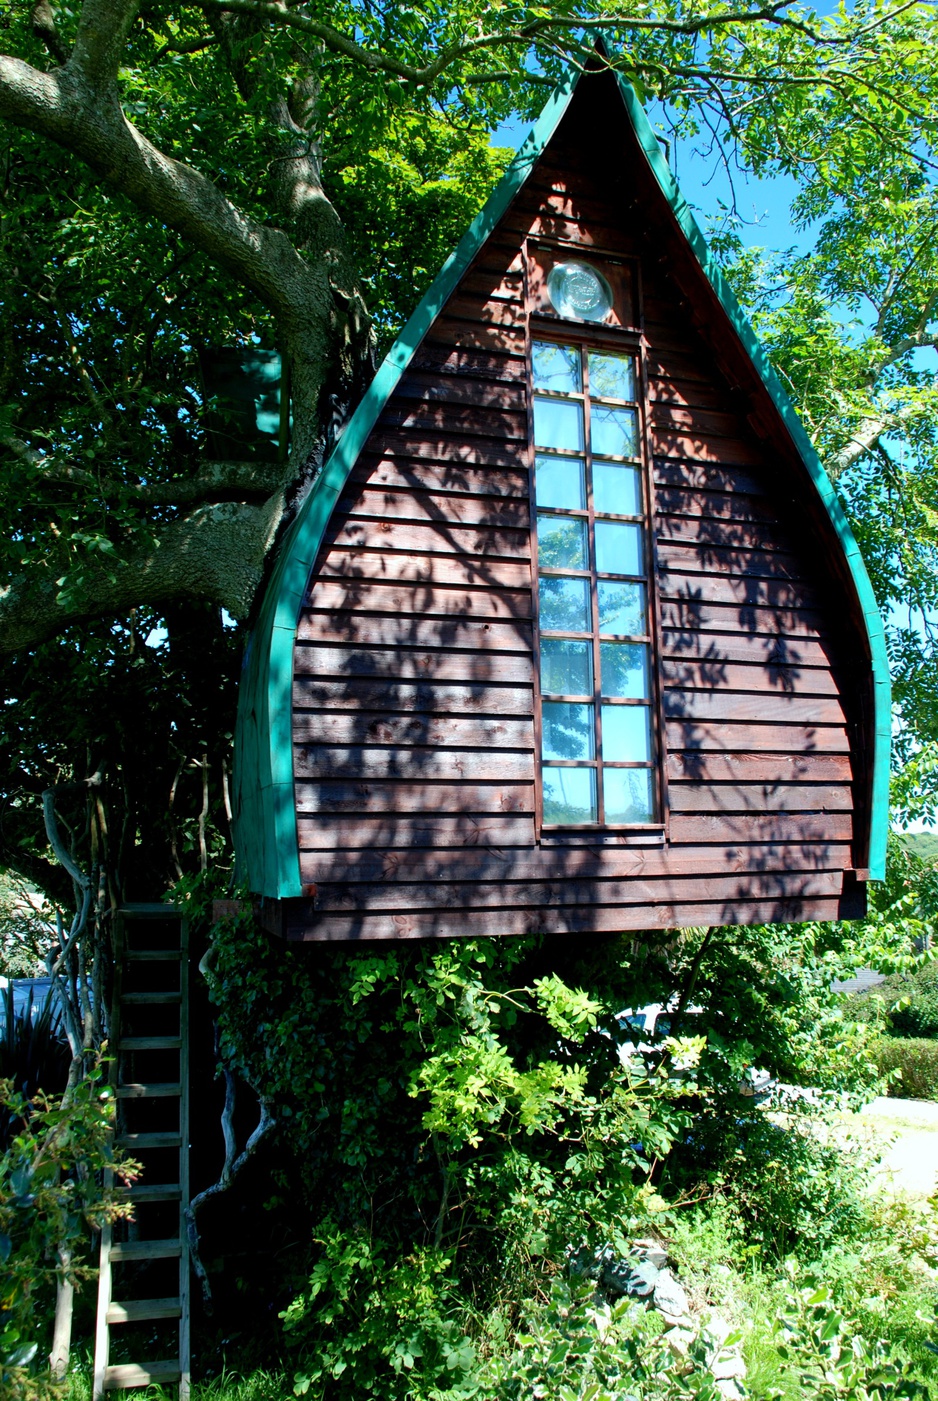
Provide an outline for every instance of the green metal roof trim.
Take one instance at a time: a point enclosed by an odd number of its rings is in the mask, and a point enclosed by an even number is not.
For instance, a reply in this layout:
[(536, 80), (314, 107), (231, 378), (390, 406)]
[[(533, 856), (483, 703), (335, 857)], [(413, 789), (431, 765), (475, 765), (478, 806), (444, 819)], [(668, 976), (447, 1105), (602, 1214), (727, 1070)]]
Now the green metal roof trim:
[(617, 74), (619, 88), (637, 138), (654, 175), (698, 261), (774, 403), (828, 513), (850, 569), (867, 630), (872, 663), (874, 692), (874, 744), (869, 843), (867, 861), (871, 879), (884, 880), (888, 828), (891, 725), (891, 686), (883, 622), (863, 559), (839, 498), (781, 382), (722, 273), (672, 175), (653, 130), (632, 86)]
[[(294, 788), (292, 728), (293, 645), (299, 614), (311, 570), (336, 501), (387, 399), (393, 392), (417, 348), (470, 263), (507, 208), (550, 139), (568, 107), (578, 79), (577, 73), (553, 95), (496, 189), (447, 262), (392, 347), (305, 500), (281, 548), (246, 653), (240, 689), (235, 748), (235, 839), (240, 871), (252, 890), (269, 898), (295, 898), (302, 895)], [(867, 625), (874, 673), (875, 725), (871, 835), (868, 862), (872, 879), (884, 877), (887, 826), (891, 696), (882, 622), (863, 561), (838, 498), (784, 390), (715, 261), (671, 175), (653, 131), (631, 86), (619, 75), (619, 88), (637, 137), (657, 181), (693, 251), (781, 415), (828, 512), (847, 559)]]
[(393, 392), (415, 352), (470, 263), (518, 192), (567, 109), (579, 75), (571, 75), (569, 82), (556, 90), (496, 188), (453, 252), (389, 352), (315, 482), (281, 548), (248, 646), (242, 674), (235, 744), (236, 788), (235, 842), (240, 872), (254, 892), (273, 898), (290, 898), (302, 895), (294, 791), (292, 725), (293, 645), (299, 614), (308, 581), (332, 509), (386, 401)]

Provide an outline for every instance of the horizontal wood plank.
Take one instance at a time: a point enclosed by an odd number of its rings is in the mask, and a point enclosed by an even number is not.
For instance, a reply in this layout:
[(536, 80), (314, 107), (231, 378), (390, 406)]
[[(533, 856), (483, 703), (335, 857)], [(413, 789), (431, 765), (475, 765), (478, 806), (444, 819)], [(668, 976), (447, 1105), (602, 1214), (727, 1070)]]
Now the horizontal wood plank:
[(766, 500), (771, 505), (768, 475), (758, 470), (759, 463), (754, 468), (720, 461), (704, 461), (694, 457), (670, 457), (656, 454), (653, 465), (656, 493), (662, 488), (670, 488), (682, 491), (706, 491), (727, 494), (739, 493), (745, 497)]
[(516, 685), (462, 685), (427, 682), (408, 683), (400, 681), (356, 677), (339, 680), (319, 680), (305, 675), (294, 679), (293, 704), (298, 711), (323, 709), (334, 711), (347, 710), (353, 713), (380, 710), (413, 715), (421, 714), (518, 716), (529, 717), (533, 715), (533, 688)]
[(784, 721), (794, 725), (829, 725), (842, 726), (847, 722), (839, 697), (811, 697), (765, 692), (755, 698), (752, 694), (717, 691), (693, 691), (667, 688), (663, 695), (664, 713), (669, 721), (696, 721), (735, 720), (768, 723)]
[(517, 471), (527, 469), (527, 448), (519, 443), (500, 444), (497, 440), (487, 439), (467, 444), (457, 435), (423, 434), (385, 428), (371, 435), (368, 446), (371, 452), (409, 460), (430, 460), (442, 463), (459, 463), (476, 467), (508, 468)]
[(389, 403), (402, 413), (407, 405), (434, 405), (462, 410), (479, 407), (497, 412), (506, 412), (518, 417), (526, 417), (527, 407), (523, 381), (507, 382), (498, 378), (488, 379), (458, 375), (434, 374), (423, 372), (404, 376)]
[(766, 644), (775, 644), (779, 638), (823, 640), (829, 629), (829, 622), (818, 609), (784, 606), (780, 603), (765, 604), (704, 598), (699, 580), (695, 587), (685, 583), (685, 592), (662, 600), (661, 620), (666, 631), (686, 637), (688, 648), (704, 645), (694, 635), (715, 632), (726, 633), (733, 630)]
[(530, 553), (530, 537), (527, 529), (515, 529), (486, 525), (455, 525), (444, 518), (432, 524), (413, 524), (391, 520), (383, 521), (351, 519), (339, 517), (331, 522), (325, 537), (326, 546), (348, 546), (385, 552), (401, 551), (409, 555), (457, 554), (478, 557), (495, 556), (498, 560), (511, 559), (528, 560)]
[(786, 613), (797, 610), (819, 611), (820, 598), (817, 590), (808, 583), (788, 581), (783, 579), (688, 573), (668, 569), (663, 558), (658, 575), (660, 592), (663, 600), (680, 602), (686, 608), (708, 604), (728, 604), (747, 609), (769, 609)]
[(294, 648), (294, 667), (296, 675), (340, 678), (354, 676), (409, 680), (458, 681), (478, 684), (499, 683), (516, 683), (529, 687), (533, 684), (532, 664), (529, 655), (512, 656), (508, 654), (435, 650), (372, 648), (350, 646), (306, 645), (301, 643)]
[(530, 515), (528, 502), (512, 498), (448, 494), (437, 495), (418, 490), (394, 491), (387, 489), (371, 488), (341, 499), (336, 506), (337, 515), (446, 525), (477, 525), (530, 529)]
[(530, 561), (507, 561), (494, 557), (487, 558), (439, 554), (434, 556), (414, 553), (383, 553), (378, 550), (332, 547), (321, 556), (313, 577), (378, 579), (383, 581), (499, 588), (503, 587), (514, 590), (532, 587)]
[(671, 813), (675, 815), (687, 813), (752, 813), (784, 812), (803, 813), (852, 812), (854, 803), (850, 786), (820, 782), (754, 783), (715, 783), (709, 780), (674, 780), (669, 784), (668, 795)]
[[(482, 652), (523, 653), (530, 669), (531, 625), (524, 619), (508, 621), (484, 620), (463, 617), (433, 618), (416, 615), (384, 616), (314, 612), (304, 609), (300, 616), (297, 632), (297, 642), (369, 645), (383, 647), (391, 646), (434, 647)], [(480, 670), (479, 679), (485, 679), (486, 673)]]
[(330, 913), (354, 910), (363, 912), (440, 910), (475, 911), (488, 908), (549, 910), (570, 906), (615, 909), (641, 904), (686, 903), (693, 901), (745, 900), (840, 895), (843, 883), (842, 871), (818, 871), (796, 872), (775, 871), (738, 873), (727, 876), (664, 876), (657, 879), (637, 876), (622, 880), (560, 877), (551, 881), (529, 882), (505, 880), (461, 882), (441, 880), (418, 883), (394, 882), (328, 882), (319, 887), (313, 919), (327, 918)]
[(623, 932), (627, 930), (693, 927), (712, 924), (739, 924), (804, 920), (833, 920), (840, 916), (840, 899), (821, 896), (799, 897), (795, 894), (765, 899), (731, 897), (708, 903), (701, 901), (685, 904), (644, 902), (634, 907), (565, 906), (537, 909), (434, 911), (313, 916), (311, 923), (299, 923), (291, 912), (285, 931), (288, 941), (365, 941), (391, 939), (456, 938), (542, 934)]
[(850, 813), (835, 812), (823, 814), (772, 813), (758, 814), (672, 814), (669, 823), (669, 839), (673, 844), (734, 846), (739, 843), (819, 844), (849, 842), (853, 837), (853, 821)]
[(717, 528), (717, 523), (727, 523), (727, 529), (734, 524), (750, 524), (764, 526), (770, 530), (787, 532), (778, 519), (778, 503), (767, 496), (740, 490), (721, 490), (716, 485), (710, 490), (692, 486), (675, 485), (661, 481), (656, 487), (655, 502), (658, 520), (662, 529), (686, 529), (695, 524), (700, 528)]
[(378, 489), (382, 488), (427, 490), (435, 494), (451, 492), (478, 497), (497, 497), (520, 498), (527, 503), (529, 491), (529, 474), (527, 469), (479, 468), (452, 462), (436, 463), (386, 457), (375, 454), (363, 454), (350, 477), (350, 482)]
[(388, 613), (418, 617), (454, 617), (528, 620), (533, 610), (531, 590), (481, 589), (387, 582), (379, 580), (339, 580), (321, 577), (315, 579), (305, 606), (312, 612), (338, 613)]
[(809, 668), (828, 670), (832, 665), (832, 649), (828, 643), (807, 635), (794, 637), (738, 630), (718, 634), (712, 631), (684, 631), (667, 628), (662, 630), (661, 656), (669, 662), (682, 662), (689, 665), (706, 664), (717, 665), (734, 662), (768, 668), (795, 669)]
[[(394, 776), (376, 780), (337, 778), (323, 778), (313, 782), (298, 773), (296, 785), (297, 811), (302, 814), (347, 813), (372, 814), (439, 814), (443, 817), (459, 817), (464, 814), (508, 813), (531, 813), (534, 809), (533, 774), (526, 782), (512, 782), (499, 778), (486, 782), (430, 781), (431, 775), (405, 781)], [(383, 824), (387, 831), (392, 830), (388, 824)]]
[(798, 556), (781, 549), (768, 551), (749, 548), (742, 545), (717, 544), (709, 540), (675, 541), (664, 538), (658, 540), (658, 556), (660, 568), (670, 573), (716, 575), (786, 581), (802, 581), (811, 574), (810, 563), (803, 556)]
[(336, 746), (391, 745), (395, 746), (426, 745), (453, 748), (485, 747), (492, 750), (534, 750), (533, 718), (512, 718), (442, 715), (419, 713), (393, 715), (386, 713), (376, 714), (367, 710), (349, 711), (311, 711), (303, 709), (295, 712), (293, 718), (294, 743)]
[(845, 726), (832, 726), (760, 723), (755, 716), (751, 722), (705, 722), (694, 719), (668, 721), (666, 728), (667, 746), (670, 752), (684, 751), (693, 754), (712, 752), (770, 752), (789, 755), (848, 754), (851, 748)]
[[(657, 540), (670, 546), (696, 547), (706, 553), (716, 551), (777, 553), (784, 559), (794, 555), (793, 542), (776, 521), (758, 520), (734, 520), (727, 518), (679, 516), (658, 511), (655, 528)], [(805, 572), (803, 555), (799, 573)]]
[(486, 381), (499, 380), (507, 384), (526, 384), (527, 368), (524, 345), (520, 344), (517, 350), (491, 346), (480, 349), (434, 341), (430, 336), (419, 345), (410, 362), (410, 373), (421, 370), (441, 375), (476, 377)]
[(693, 750), (672, 752), (667, 756), (667, 772), (672, 780), (688, 780), (710, 784), (766, 784), (774, 786), (803, 783), (846, 784), (852, 780), (852, 766), (849, 754), (792, 753), (778, 754)]
[(716, 657), (702, 659), (663, 657), (660, 672), (664, 686), (712, 691), (748, 692), (762, 695), (776, 693), (784, 697), (791, 695), (814, 696), (839, 696), (839, 688), (829, 669), (824, 667), (804, 668), (792, 662), (780, 663), (770, 659), (763, 663), (737, 664)]
[(424, 431), (458, 433), (461, 439), (471, 440), (481, 438), (527, 443), (527, 413), (523, 401), (512, 411), (476, 404), (468, 405), (436, 400), (411, 400), (402, 398), (389, 401), (382, 411), (378, 421), (377, 436), (381, 436), (385, 428), (415, 433)]
[(533, 787), (530, 791), (528, 813), (510, 814), (495, 807), (490, 814), (483, 811), (428, 815), (402, 814), (395, 808), (385, 817), (357, 813), (353, 818), (313, 813), (301, 807), (297, 820), (302, 865), (317, 852), (346, 852), (358, 849), (388, 852), (443, 847), (454, 850), (491, 848), (534, 847)]
[[(329, 747), (299, 743), (294, 744), (294, 770), (297, 778), (321, 777), (359, 780), (384, 779), (417, 783), (431, 779), (442, 780), (457, 784), (463, 781), (534, 782), (534, 759), (531, 751), (448, 749), (397, 746), (390, 748), (359, 746)], [(450, 797), (450, 811), (459, 811), (463, 803), (457, 790)]]
[(517, 357), (523, 356), (525, 350), (524, 331), (519, 327), (481, 324), (471, 316), (457, 317), (449, 308), (438, 318), (428, 333), (427, 342), (430, 347), (456, 347), (460, 350), (472, 349), (488, 353), (502, 351)]
[(851, 864), (849, 844), (826, 842), (799, 846), (767, 843), (756, 846), (737, 844), (717, 853), (696, 848), (652, 849), (629, 846), (609, 847), (583, 846), (564, 849), (495, 847), (480, 850), (463, 848), (409, 851), (304, 851), (300, 859), (303, 883), (386, 882), (391, 883), (457, 881), (479, 882), (611, 879), (699, 876), (702, 856), (711, 875), (736, 876), (754, 870), (786, 874), (818, 871), (841, 871)]

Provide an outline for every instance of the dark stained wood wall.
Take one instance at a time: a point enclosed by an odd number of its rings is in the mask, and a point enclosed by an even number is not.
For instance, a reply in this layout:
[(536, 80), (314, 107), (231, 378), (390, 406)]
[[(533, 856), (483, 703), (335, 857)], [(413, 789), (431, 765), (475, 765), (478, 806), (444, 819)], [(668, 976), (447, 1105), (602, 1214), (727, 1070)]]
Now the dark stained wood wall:
[[(359, 939), (628, 929), (834, 917), (863, 910), (863, 887), (853, 878), (855, 783), (862, 767), (862, 685), (856, 679), (862, 635), (817, 511), (805, 499), (790, 445), (765, 438), (766, 412), (727, 327), (694, 289), (699, 277), (641, 158), (609, 79), (584, 80), (558, 133), (416, 355), (375, 429), (338, 505), (311, 579), (295, 647), (294, 738), (301, 877), (317, 895), (286, 908), (285, 933), (293, 939)], [(668, 805), (666, 834), (546, 834), (536, 841), (534, 706), (526, 377), (525, 240), (537, 237), (638, 259), (650, 403), (661, 651), (660, 666)], [(607, 104), (605, 156), (590, 169), (596, 102)]]

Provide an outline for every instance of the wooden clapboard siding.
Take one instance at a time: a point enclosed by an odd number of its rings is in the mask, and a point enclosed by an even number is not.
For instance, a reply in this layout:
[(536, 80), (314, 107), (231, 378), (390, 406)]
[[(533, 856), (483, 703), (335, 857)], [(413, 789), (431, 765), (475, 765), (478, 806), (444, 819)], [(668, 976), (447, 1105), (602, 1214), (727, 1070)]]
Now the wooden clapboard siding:
[[(287, 904), (283, 928), (288, 939), (383, 939), (596, 931), (781, 919), (834, 918), (862, 911), (862, 888), (852, 876), (857, 786), (865, 774), (856, 684), (858, 631), (816, 512), (802, 510), (803, 470), (778, 436), (764, 436), (765, 407), (723, 321), (700, 298), (691, 261), (619, 108), (612, 102), (605, 131), (623, 145), (617, 166), (592, 164), (589, 111), (577, 96), (554, 139), (431, 328), (384, 407), (342, 492), (312, 573), (294, 648), (293, 727), (301, 879), (316, 897)], [(526, 241), (598, 258), (605, 251), (639, 274), (648, 398), (649, 479), (653, 487), (662, 759), (669, 803), (664, 831), (538, 833), (528, 464)]]

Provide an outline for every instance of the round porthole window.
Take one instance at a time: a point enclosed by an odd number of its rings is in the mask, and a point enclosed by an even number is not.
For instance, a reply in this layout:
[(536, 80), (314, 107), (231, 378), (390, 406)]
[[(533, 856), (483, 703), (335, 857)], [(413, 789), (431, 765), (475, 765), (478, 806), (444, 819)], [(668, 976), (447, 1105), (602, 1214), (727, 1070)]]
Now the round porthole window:
[(606, 280), (597, 270), (581, 262), (568, 262), (554, 265), (548, 276), (547, 287), (549, 299), (556, 312), (562, 317), (596, 322), (604, 320), (613, 306), (612, 292)]

